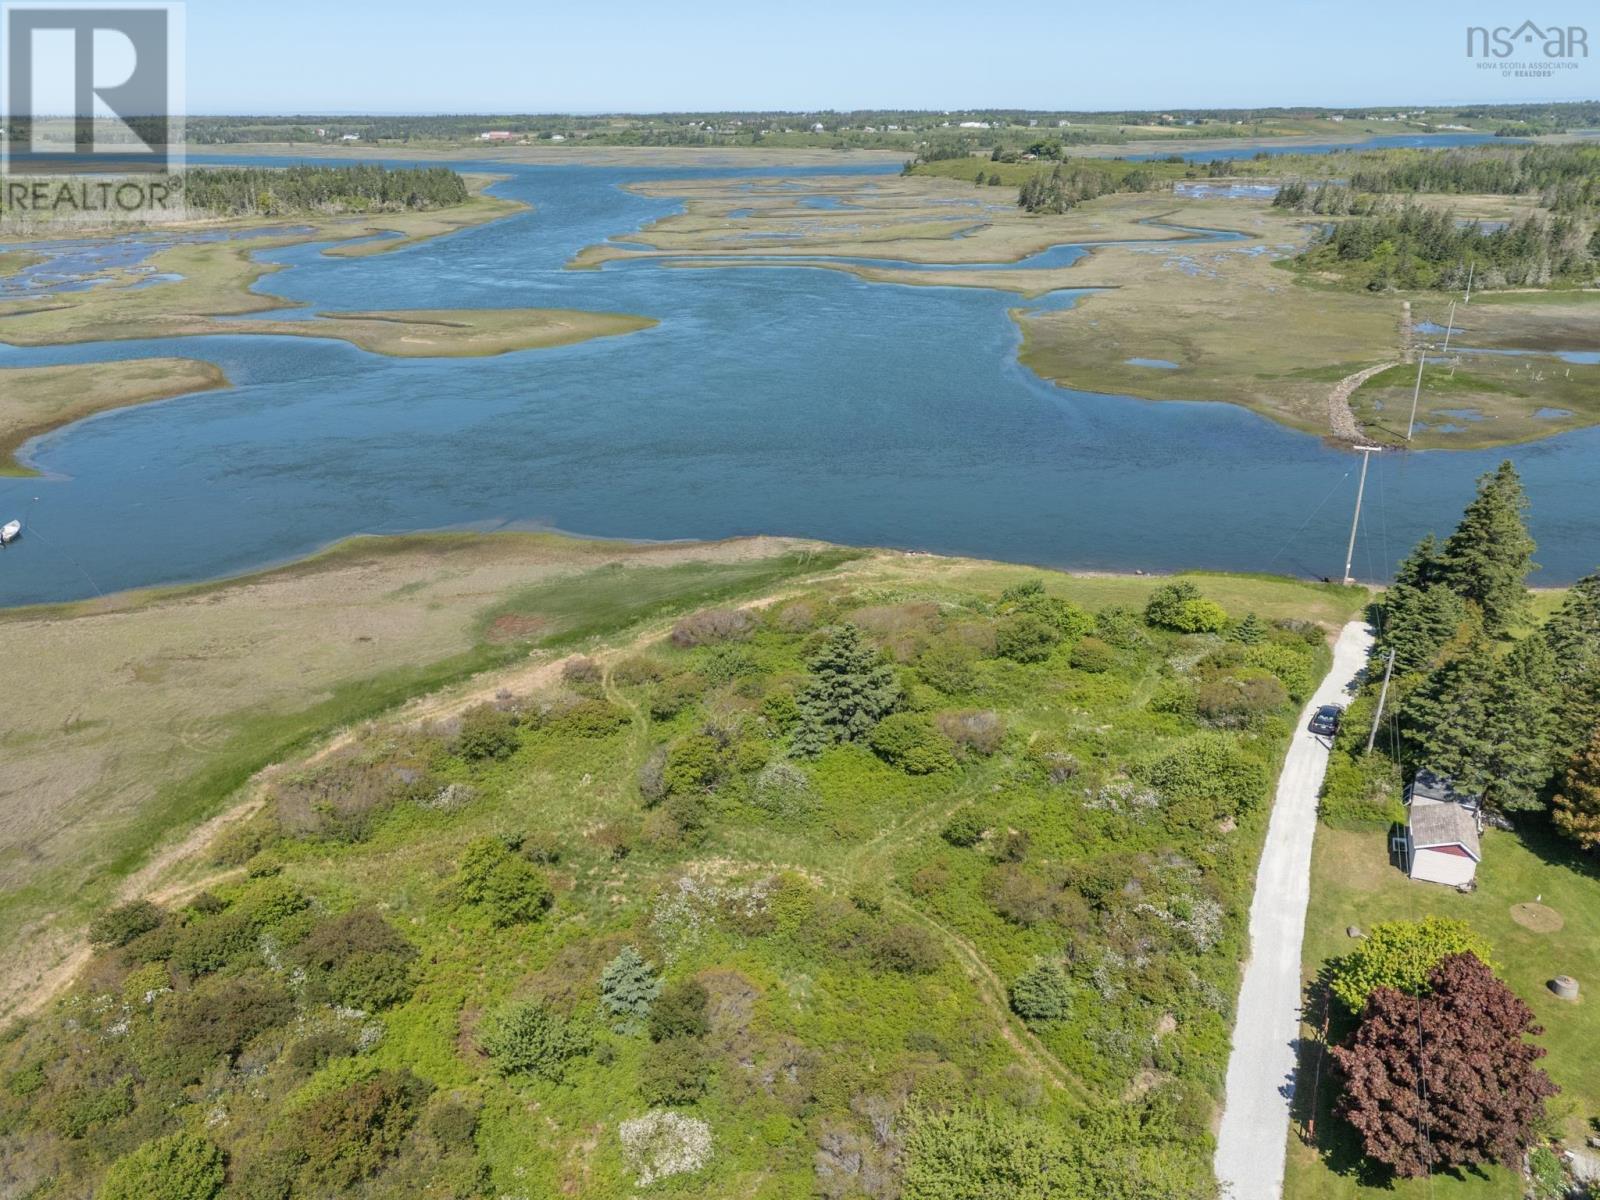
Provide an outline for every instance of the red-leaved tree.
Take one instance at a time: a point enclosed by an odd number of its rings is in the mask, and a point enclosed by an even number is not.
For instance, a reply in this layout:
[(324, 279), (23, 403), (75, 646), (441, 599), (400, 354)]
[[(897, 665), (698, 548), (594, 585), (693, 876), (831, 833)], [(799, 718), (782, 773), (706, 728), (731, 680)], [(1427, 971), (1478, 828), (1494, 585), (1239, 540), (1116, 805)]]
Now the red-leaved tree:
[(1399, 1177), (1416, 1177), (1435, 1169), (1491, 1163), (1512, 1167), (1519, 1165), (1543, 1114), (1544, 1100), (1559, 1091), (1543, 1070), (1533, 1065), (1546, 1051), (1525, 1041), (1524, 1035), (1541, 1033), (1530, 1009), (1472, 953), (1445, 957), (1429, 976), (1429, 992), (1419, 997), (1383, 987), (1372, 993), (1350, 1042), (1332, 1050), (1345, 1079), (1336, 1112), (1360, 1133), (1367, 1158), (1389, 1165)]

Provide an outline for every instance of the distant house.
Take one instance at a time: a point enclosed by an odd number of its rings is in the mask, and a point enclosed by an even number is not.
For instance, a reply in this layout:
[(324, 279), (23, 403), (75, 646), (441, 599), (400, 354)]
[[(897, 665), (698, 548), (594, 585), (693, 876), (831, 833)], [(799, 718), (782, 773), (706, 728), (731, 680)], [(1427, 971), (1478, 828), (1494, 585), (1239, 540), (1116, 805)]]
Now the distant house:
[(343, 134), (340, 139), (343, 142), (356, 142), (361, 140), (361, 136), (358, 134)]
[(479, 140), (488, 141), (508, 141), (513, 139), (515, 135), (512, 131), (494, 130), (480, 133)]
[(1392, 848), (1399, 854), (1401, 866), (1411, 878), (1458, 887), (1472, 884), (1482, 856), (1480, 839), (1483, 828), (1481, 795), (1456, 790), (1451, 780), (1425, 768), (1417, 773), (1406, 793), (1407, 819), (1404, 831), (1394, 836)]

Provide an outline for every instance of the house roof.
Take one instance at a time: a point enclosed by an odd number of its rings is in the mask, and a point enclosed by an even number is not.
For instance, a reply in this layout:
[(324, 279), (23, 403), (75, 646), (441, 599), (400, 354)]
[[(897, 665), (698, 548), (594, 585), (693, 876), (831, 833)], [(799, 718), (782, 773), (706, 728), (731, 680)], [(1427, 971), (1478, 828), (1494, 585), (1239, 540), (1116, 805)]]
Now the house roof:
[(1417, 850), (1455, 846), (1460, 846), (1476, 861), (1481, 861), (1480, 841), (1476, 823), (1468, 811), (1456, 804), (1432, 804), (1412, 807), (1408, 822), (1413, 848)]
[(1426, 768), (1418, 770), (1406, 794), (1407, 803), (1420, 799), (1442, 803), (1462, 805), (1472, 809), (1481, 808), (1481, 796), (1475, 793), (1457, 790), (1453, 780)]

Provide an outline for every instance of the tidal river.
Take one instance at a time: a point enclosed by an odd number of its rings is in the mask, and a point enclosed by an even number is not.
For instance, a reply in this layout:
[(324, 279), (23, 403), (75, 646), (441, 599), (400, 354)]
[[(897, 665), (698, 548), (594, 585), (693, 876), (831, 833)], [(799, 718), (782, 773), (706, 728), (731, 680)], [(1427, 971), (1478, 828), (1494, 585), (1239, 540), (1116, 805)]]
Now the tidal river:
[[(19, 366), (170, 354), (214, 360), (234, 382), (234, 388), (106, 414), (36, 440), (24, 454), (47, 478), (0, 480), (0, 522), (22, 515), (30, 534), (0, 556), (0, 605), (65, 600), (129, 587), (213, 578), (292, 559), (348, 535), (448, 528), (546, 528), (602, 537), (666, 539), (773, 533), (1081, 568), (1154, 571), (1191, 567), (1339, 576), (1360, 460), (1232, 405), (1139, 400), (1075, 392), (1042, 381), (1017, 363), (1016, 296), (978, 289), (888, 286), (811, 268), (679, 270), (634, 263), (590, 273), (562, 269), (582, 246), (633, 230), (674, 206), (621, 190), (631, 180), (692, 175), (693, 171), (495, 165), (498, 192), (534, 203), (535, 211), (378, 258), (334, 259), (302, 246), (267, 256), (290, 265), (260, 286), (316, 309), (562, 307), (649, 314), (662, 324), (639, 334), (488, 359), (391, 359), (330, 340), (227, 335), (22, 350), (0, 347), (0, 365)], [(1358, 576), (1381, 580), (1416, 537), (1452, 526), (1478, 475), (1511, 456), (1527, 481), (1544, 584), (1569, 581), (1600, 563), (1600, 430), (1587, 430), (1504, 451), (1397, 454), (1374, 460), (1355, 565)]]

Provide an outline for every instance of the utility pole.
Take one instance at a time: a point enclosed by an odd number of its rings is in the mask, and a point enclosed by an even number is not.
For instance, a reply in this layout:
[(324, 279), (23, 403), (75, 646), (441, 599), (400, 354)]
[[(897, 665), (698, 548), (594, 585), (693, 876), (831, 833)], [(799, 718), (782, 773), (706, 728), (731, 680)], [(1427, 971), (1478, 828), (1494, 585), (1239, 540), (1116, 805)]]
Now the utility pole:
[(1422, 346), (1419, 353), (1419, 362), (1410, 417), (1406, 439), (1408, 443), (1412, 440), (1420, 395), (1420, 390), (1427, 353), (1427, 348)]
[(1354, 515), (1347, 552), (1343, 583), (1348, 586), (1354, 583), (1352, 571), (1354, 553), (1365, 486), (1371, 454), (1375, 452), (1381, 452), (1382, 447), (1372, 446), (1357, 446), (1353, 448), (1363, 454), (1363, 460)]
[(1381, 723), (1396, 657), (1397, 649), (1391, 648), (1388, 657), (1377, 709), (1366, 747), (1366, 753), (1371, 754), (1374, 748), (1377, 733)]
[(1470, 304), (1470, 299), (1475, 268), (1475, 258), (1469, 265), (1469, 277), (1466, 288), (1464, 304)]
[(1451, 302), (1450, 310), (1445, 338), (1443, 343), (1442, 354), (1448, 357), (1448, 347), (1451, 335), (1453, 331), (1453, 319), (1455, 303)]

